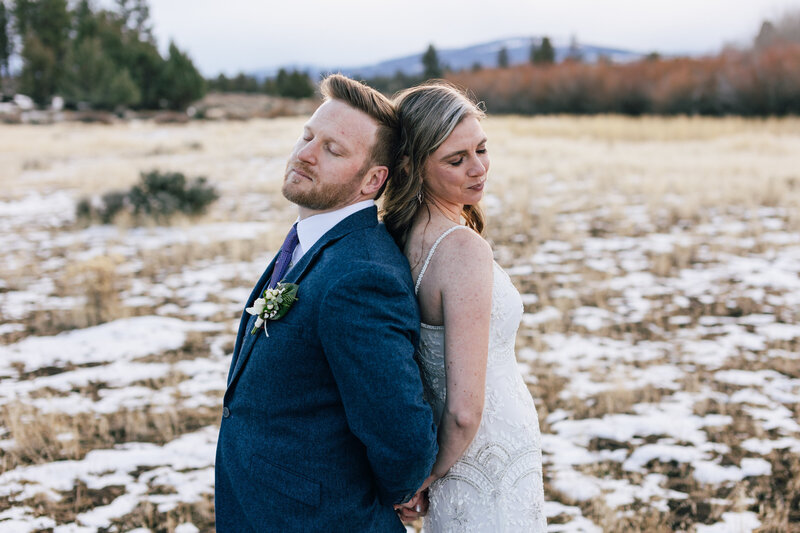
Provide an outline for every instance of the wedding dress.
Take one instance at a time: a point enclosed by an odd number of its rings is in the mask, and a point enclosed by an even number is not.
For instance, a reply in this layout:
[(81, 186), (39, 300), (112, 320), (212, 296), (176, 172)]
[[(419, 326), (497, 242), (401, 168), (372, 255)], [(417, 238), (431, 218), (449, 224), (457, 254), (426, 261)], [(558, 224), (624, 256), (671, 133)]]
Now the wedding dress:
[[(481, 423), (476, 435), (462, 457), (455, 463), (444, 477), (432, 483), (429, 494), (430, 506), (422, 528), (425, 533), (497, 533), (546, 532), (542, 478), (541, 437), (534, 403), (518, 369), (514, 351), (516, 334), (522, 314), (522, 302), (519, 294), (504, 271), (494, 262), (489, 347), (485, 386), (485, 400)], [(434, 326), (422, 323), (419, 355), (426, 398), (433, 408), (435, 420), (440, 421), (444, 408), (446, 393), (444, 346), (444, 326)], [(415, 287), (416, 292), (438, 244), (453, 231), (466, 226), (456, 226), (444, 232), (433, 245), (418, 276)]]

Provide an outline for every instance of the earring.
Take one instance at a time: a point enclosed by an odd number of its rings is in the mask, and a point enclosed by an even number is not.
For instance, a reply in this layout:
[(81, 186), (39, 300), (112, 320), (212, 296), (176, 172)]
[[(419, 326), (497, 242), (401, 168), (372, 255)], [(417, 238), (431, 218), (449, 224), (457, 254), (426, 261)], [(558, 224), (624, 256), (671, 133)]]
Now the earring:
[(424, 189), (420, 188), (417, 194), (417, 199), (419, 204), (422, 204), (423, 202), (423, 190)]

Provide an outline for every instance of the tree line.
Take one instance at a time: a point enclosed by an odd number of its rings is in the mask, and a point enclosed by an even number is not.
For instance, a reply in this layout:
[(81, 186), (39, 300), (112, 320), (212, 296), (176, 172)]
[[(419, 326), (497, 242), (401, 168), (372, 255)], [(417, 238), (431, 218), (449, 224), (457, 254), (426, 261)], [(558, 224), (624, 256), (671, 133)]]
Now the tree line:
[[(48, 106), (54, 96), (62, 97), (67, 108), (113, 110), (126, 108), (141, 109), (184, 109), (208, 91), (259, 93), (294, 98), (312, 97), (315, 91), (315, 83), (306, 73), (295, 70), (280, 69), (275, 76), (261, 79), (242, 73), (230, 79), (223, 74), (205, 81), (192, 61), (175, 43), (170, 43), (167, 57), (161, 57), (154, 39), (147, 0), (114, 0), (109, 9), (100, 9), (90, 0), (72, 2), (65, 0), (0, 0), (0, 83), (3, 94), (8, 95), (18, 92), (28, 95), (40, 106)], [(21, 60), (21, 71), (13, 77), (9, 63), (14, 54)]]
[[(409, 74), (399, 71), (392, 76), (375, 76), (366, 78), (365, 82), (369, 85), (386, 94), (392, 94), (400, 90), (422, 83), (427, 80), (444, 78), (453, 73), (448, 65), (441, 61), (439, 53), (431, 43), (421, 57), (422, 72), (418, 75)], [(529, 50), (529, 59), (532, 64), (551, 64), (555, 62), (555, 51), (549, 37), (543, 37), (538, 45), (533, 41)], [(499, 67), (504, 68), (508, 66), (508, 49), (503, 47), (498, 51), (497, 62)], [(474, 72), (481, 71), (484, 67), (476, 62), (470, 69)]]
[(395, 76), (370, 78), (366, 82), (388, 94), (433, 78), (444, 78), (467, 89), (493, 113), (542, 114), (585, 114), (616, 113), (625, 114), (778, 116), (800, 114), (800, 11), (784, 15), (778, 22), (765, 21), (750, 46), (742, 49), (728, 47), (716, 56), (664, 58), (653, 52), (637, 61), (617, 64), (605, 57), (594, 63), (584, 62), (574, 37), (564, 61), (558, 62), (550, 39), (546, 37), (531, 45), (528, 63), (509, 66), (508, 50), (502, 47), (498, 52), (496, 69), (477, 65), (454, 73), (441, 62), (432, 44), (421, 57), (423, 74), (415, 77), (398, 72)]
[(727, 115), (756, 116), (780, 116), (800, 114), (800, 31), (797, 42), (773, 34), (767, 39), (762, 31), (753, 47), (744, 50), (729, 48), (712, 57), (663, 59), (654, 54), (635, 62), (616, 64), (606, 60), (591, 64), (578, 61), (567, 61), (556, 64), (531, 64), (446, 74), (446, 79), (467, 88), (494, 113), (543, 114), (596, 114), (600, 113), (722, 116)]
[(307, 73), (295, 69), (290, 71), (281, 67), (275, 77), (266, 77), (262, 79), (244, 73), (240, 73), (234, 77), (229, 78), (222, 74), (207, 81), (207, 86), (210, 91), (242, 93), (257, 93), (299, 99), (313, 96), (316, 88), (314, 83)]
[[(366, 82), (387, 95), (433, 78), (446, 78), (470, 90), (494, 113), (582, 113), (746, 115), (754, 116), (800, 114), (800, 12), (794, 12), (774, 23), (765, 21), (750, 48), (742, 49), (729, 48), (714, 57), (665, 59), (654, 53), (639, 61), (616, 64), (605, 58), (595, 63), (584, 63), (574, 37), (564, 61), (558, 62), (550, 38), (532, 39), (527, 64), (510, 66), (508, 49), (499, 49), (495, 69), (476, 64), (457, 73), (444, 64), (432, 44), (421, 57), (422, 73), (367, 78)], [(159, 53), (152, 33), (147, 0), (115, 0), (109, 9), (99, 9), (89, 0), (0, 0), (0, 86), (6, 94), (8, 87), (32, 97), (39, 105), (47, 105), (55, 95), (63, 97), (67, 107), (82, 109), (184, 109), (207, 91), (257, 93), (295, 98), (313, 97), (316, 83), (303, 71), (280, 69), (274, 77), (261, 79), (242, 73), (228, 79), (224, 74), (205, 81), (187, 55), (171, 42), (166, 58)], [(21, 61), (21, 71), (12, 77), (9, 62), (15, 54)]]
[(17, 79), (13, 80), (16, 90), (31, 97), (38, 105), (48, 105), (54, 96), (61, 96), (68, 107), (114, 110), (120, 108), (183, 109), (205, 93), (205, 82), (189, 57), (172, 42), (169, 46), (167, 57), (162, 57), (157, 48), (152, 32), (146, 0), (115, 0), (111, 9), (97, 9), (90, 0), (81, 0), (71, 3), (66, 0), (16, 0), (10, 8), (4, 0), (0, 0), (0, 73), (7, 79), (11, 76), (8, 59), (17, 52), (23, 65)]

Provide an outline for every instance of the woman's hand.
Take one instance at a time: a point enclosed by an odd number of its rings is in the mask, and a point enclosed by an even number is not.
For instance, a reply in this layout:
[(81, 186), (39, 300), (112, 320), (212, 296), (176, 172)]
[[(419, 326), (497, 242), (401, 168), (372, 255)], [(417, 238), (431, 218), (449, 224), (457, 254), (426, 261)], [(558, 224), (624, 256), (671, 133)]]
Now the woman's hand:
[(432, 474), (425, 480), (423, 484), (412, 498), (408, 502), (394, 506), (395, 511), (397, 512), (404, 524), (410, 523), (427, 513), (429, 504), (428, 493), (428, 489), (431, 483), (437, 478)]
[(428, 495), (427, 490), (416, 493), (408, 502), (394, 507), (400, 518), (404, 524), (409, 524), (427, 513), (428, 507)]

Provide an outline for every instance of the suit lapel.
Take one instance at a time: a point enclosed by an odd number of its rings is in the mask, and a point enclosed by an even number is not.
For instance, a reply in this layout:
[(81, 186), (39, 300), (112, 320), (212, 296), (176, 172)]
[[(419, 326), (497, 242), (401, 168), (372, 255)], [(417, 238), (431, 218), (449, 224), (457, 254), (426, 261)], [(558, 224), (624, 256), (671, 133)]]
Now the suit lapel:
[(342, 237), (355, 230), (377, 225), (377, 207), (372, 207), (363, 209), (347, 217), (322, 236), (307, 253), (304, 254), (300, 261), (287, 272), (284, 281), (288, 283), (293, 283), (298, 284), (300, 280), (316, 261), (323, 249)]
[[(298, 295), (301, 299), (303, 292), (300, 282), (306, 273), (316, 261), (324, 248), (351, 232), (360, 229), (377, 225), (377, 207), (369, 207), (361, 210), (347, 217), (322, 236), (309, 251), (304, 254), (300, 261), (289, 270), (283, 281), (287, 283), (299, 284)], [(249, 335), (255, 321), (255, 316), (247, 315), (249, 319), (245, 321), (244, 316), (240, 325), (239, 338), (243, 337), (242, 342), (236, 341), (240, 346), (239, 354), (228, 379), (228, 388), (232, 385), (238, 375), (242, 370), (256, 342), (263, 335), (260, 331), (253, 335)], [(247, 307), (251, 306), (257, 295), (261, 293), (269, 279), (275, 260), (275, 258), (262, 276), (258, 284), (248, 300)], [(247, 326), (242, 330), (243, 325)]]
[[(251, 336), (249, 333), (256, 318), (243, 310), (233, 354), (234, 358), (228, 375), (227, 384), (230, 385), (233, 376), (240, 365), (240, 354), (243, 347), (247, 342)], [(268, 282), (277, 259), (278, 254), (275, 254), (272, 260), (254, 287), (245, 305), (245, 309), (251, 306), (256, 299), (261, 295), (265, 287)]]

